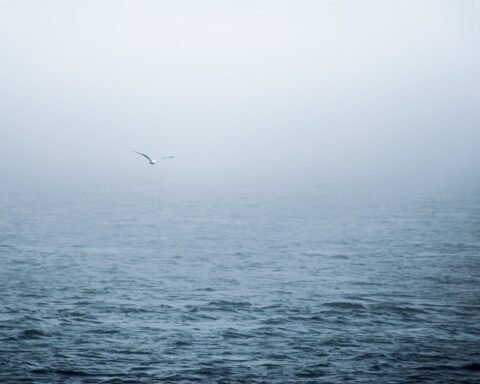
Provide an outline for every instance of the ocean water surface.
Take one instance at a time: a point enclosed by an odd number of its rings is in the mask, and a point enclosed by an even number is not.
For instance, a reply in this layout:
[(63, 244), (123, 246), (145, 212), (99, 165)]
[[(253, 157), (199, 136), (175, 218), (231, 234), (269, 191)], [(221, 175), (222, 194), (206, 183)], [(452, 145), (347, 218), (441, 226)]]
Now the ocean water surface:
[(44, 187), (4, 190), (0, 197), (0, 383), (13, 383), (374, 383), (480, 383), (480, 194), (469, 190), (446, 190), (435, 194), (365, 193), (314, 188), (294, 191), (271, 190), (263, 191), (247, 188), (182, 188), (177, 185), (147, 184), (82, 186), (78, 184), (61, 188)]

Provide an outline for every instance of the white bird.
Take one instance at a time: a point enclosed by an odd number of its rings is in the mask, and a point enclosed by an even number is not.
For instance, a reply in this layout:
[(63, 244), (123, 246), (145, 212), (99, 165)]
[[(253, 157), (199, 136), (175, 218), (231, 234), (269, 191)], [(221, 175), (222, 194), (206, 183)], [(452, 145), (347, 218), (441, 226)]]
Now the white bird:
[[(148, 160), (150, 165), (155, 165), (157, 161), (153, 159), (147, 155), (143, 153), (135, 151), (133, 151), (133, 152), (138, 154), (144, 157)], [(160, 159), (163, 160), (174, 158), (174, 156), (165, 156)]]

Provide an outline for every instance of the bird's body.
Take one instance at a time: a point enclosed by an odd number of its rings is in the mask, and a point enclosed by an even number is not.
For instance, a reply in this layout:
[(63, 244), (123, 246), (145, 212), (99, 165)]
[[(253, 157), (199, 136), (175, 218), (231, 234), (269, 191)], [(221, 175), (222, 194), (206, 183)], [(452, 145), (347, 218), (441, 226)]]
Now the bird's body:
[[(140, 152), (134, 151), (133, 152), (138, 154), (144, 157), (148, 160), (150, 165), (155, 165), (157, 162), (157, 160), (152, 159), (152, 158), (145, 154)], [(164, 160), (174, 158), (174, 156), (165, 156), (167, 157), (162, 157), (161, 160)]]

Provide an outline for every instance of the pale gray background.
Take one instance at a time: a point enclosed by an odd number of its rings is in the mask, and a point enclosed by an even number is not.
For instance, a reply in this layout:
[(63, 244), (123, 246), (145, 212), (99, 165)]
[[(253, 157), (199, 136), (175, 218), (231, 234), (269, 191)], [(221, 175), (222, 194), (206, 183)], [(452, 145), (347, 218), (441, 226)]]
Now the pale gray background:
[[(214, 181), (260, 184), (264, 182), (298, 183), (336, 179), (354, 183), (367, 180), (390, 184), (452, 184), (466, 180), (478, 180), (480, 125), (480, 1), (468, 0), (361, 1), (332, 0), (310, 1), (0, 1), (0, 176), (12, 184), (19, 180), (55, 180), (67, 177), (140, 179), (156, 171), (156, 177), (195, 183)], [(130, 153), (133, 148), (156, 156), (177, 155), (177, 159), (153, 169)]]

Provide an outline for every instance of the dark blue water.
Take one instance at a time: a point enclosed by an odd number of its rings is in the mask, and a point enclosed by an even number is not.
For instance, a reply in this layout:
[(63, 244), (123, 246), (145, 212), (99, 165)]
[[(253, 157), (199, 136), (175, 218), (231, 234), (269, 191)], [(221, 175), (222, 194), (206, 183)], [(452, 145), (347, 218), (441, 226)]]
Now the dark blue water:
[(358, 193), (311, 188), (307, 191), (257, 191), (250, 189), (185, 188), (155, 184), (147, 186), (107, 186), (100, 183), (92, 187), (37, 188), (6, 191), (0, 197), (0, 383), (335, 383), (347, 381), (358, 383), (472, 383), (480, 381), (480, 198), (475, 192), (452, 190), (435, 193)]

